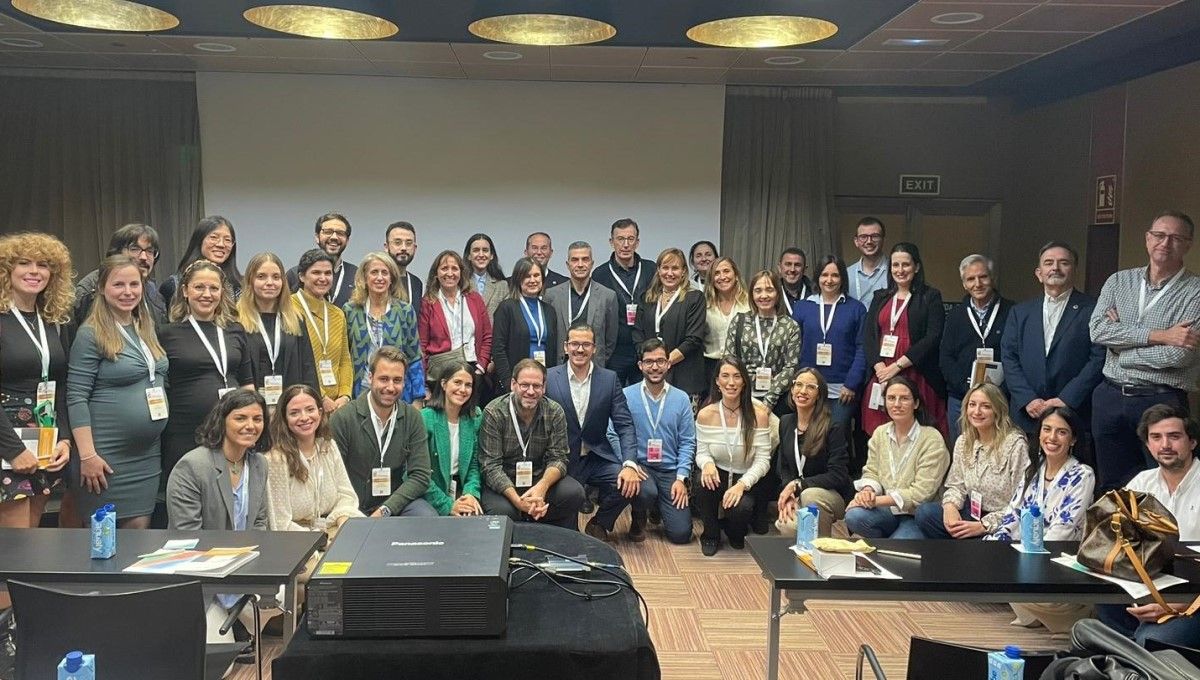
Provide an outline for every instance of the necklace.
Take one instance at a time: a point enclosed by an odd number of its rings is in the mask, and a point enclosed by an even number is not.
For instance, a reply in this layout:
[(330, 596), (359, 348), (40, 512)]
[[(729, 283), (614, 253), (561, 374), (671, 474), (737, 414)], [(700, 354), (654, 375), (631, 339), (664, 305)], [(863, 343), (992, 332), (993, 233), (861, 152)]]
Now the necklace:
[(243, 468), (245, 460), (234, 461), (227, 458), (225, 458), (230, 465), (230, 471), (233, 476), (240, 476)]

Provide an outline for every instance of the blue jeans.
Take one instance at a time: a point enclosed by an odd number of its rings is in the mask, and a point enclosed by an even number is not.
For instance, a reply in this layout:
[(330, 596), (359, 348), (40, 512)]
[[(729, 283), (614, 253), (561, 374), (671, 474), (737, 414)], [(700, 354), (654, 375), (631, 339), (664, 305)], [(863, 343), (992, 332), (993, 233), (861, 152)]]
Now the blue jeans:
[(439, 516), (437, 511), (432, 505), (422, 498), (418, 498), (409, 502), (396, 516), (403, 517), (435, 517)]
[(870, 509), (861, 507), (854, 507), (846, 511), (845, 522), (848, 532), (868, 538), (919, 539), (924, 537), (913, 516), (909, 515), (894, 515), (888, 507)]
[(1103, 604), (1096, 606), (1097, 618), (1108, 626), (1133, 639), (1138, 644), (1144, 646), (1148, 638), (1174, 645), (1195, 648), (1200, 646), (1200, 618), (1192, 617), (1179, 617), (1162, 624), (1139, 621), (1127, 612), (1124, 605)]
[(568, 475), (585, 487), (596, 487), (599, 491), (599, 505), (594, 519), (602, 527), (611, 532), (617, 519), (631, 500), (622, 497), (617, 487), (618, 475), (621, 470), (621, 465), (603, 458), (593, 453), (570, 462), (568, 466)]
[(848, 428), (853, 417), (859, 411), (859, 402), (857, 397), (848, 404), (843, 403), (840, 399), (830, 399), (826, 402), (830, 409), (833, 424), (840, 424)]
[(962, 405), (962, 401), (960, 398), (948, 395), (947, 398), (947, 414), (949, 439), (952, 447), (961, 433), (959, 426), (959, 421)]
[[(946, 529), (944, 521), (944, 507), (942, 501), (931, 501), (919, 505), (915, 513), (915, 520), (925, 539), (949, 539), (953, 538)], [(964, 519), (970, 519), (970, 504), (968, 499), (960, 509), (960, 516)]]
[(676, 508), (671, 501), (671, 488), (677, 478), (674, 470), (659, 470), (643, 464), (642, 469), (647, 472), (647, 478), (641, 482), (638, 495), (632, 499), (633, 512), (645, 514), (651, 508), (657, 506), (661, 515), (664, 529), (669, 540), (674, 543), (683, 544), (690, 542), (692, 534), (692, 522), (691, 509), (686, 507), (682, 509)]

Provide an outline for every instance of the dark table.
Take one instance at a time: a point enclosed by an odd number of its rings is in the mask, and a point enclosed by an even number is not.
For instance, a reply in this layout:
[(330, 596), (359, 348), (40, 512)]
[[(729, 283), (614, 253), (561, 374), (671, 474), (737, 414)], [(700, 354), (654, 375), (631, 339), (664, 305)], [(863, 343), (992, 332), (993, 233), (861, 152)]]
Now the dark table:
[[(282, 654), (273, 662), (272, 677), (282, 680), (327, 679), (349, 680), (388, 677), (465, 680), (510, 680), (521, 677), (544, 678), (654, 680), (660, 677), (657, 657), (644, 622), (637, 597), (625, 589), (617, 596), (588, 602), (565, 594), (542, 576), (510, 592), (506, 635), (498, 638), (450, 639), (415, 638), (387, 640), (313, 639), (301, 625)], [(621, 565), (620, 556), (608, 545), (574, 531), (528, 523), (516, 523), (512, 542), (532, 544), (572, 556), (585, 554), (590, 561)], [(542, 561), (541, 555), (513, 550), (514, 555)], [(587, 586), (599, 592), (610, 587)], [(519, 582), (529, 572), (524, 572), (513, 580)], [(596, 578), (611, 578), (600, 572)]]
[[(325, 543), (325, 533), (317, 532), (122, 530), (117, 531), (117, 554), (106, 560), (90, 559), (90, 531), (86, 529), (0, 529), (0, 582), (10, 579), (45, 584), (69, 584), (105, 587), (201, 581), (207, 594), (221, 592), (254, 593), (274, 598), (281, 584), (285, 589), (285, 635), (289, 635), (294, 628), (296, 577), (311, 554)], [(260, 555), (227, 576), (219, 579), (185, 575), (131, 573), (122, 570), (138, 560), (139, 556), (159, 549), (169, 540), (198, 538), (197, 549), (257, 545)]]
[[(782, 590), (801, 591), (805, 599), (991, 602), (1048, 602), (1127, 603), (1131, 598), (1115, 585), (1050, 561), (1062, 553), (1076, 554), (1077, 542), (1047, 542), (1046, 547), (1050, 554), (1022, 554), (1003, 542), (974, 540), (869, 540), (871, 546), (922, 555), (920, 560), (872, 553), (870, 557), (901, 580), (841, 578), (822, 579), (798, 560), (790, 548), (795, 542), (791, 537), (748, 536), (748, 548), (771, 586), (768, 627), (768, 679), (776, 680), (778, 671), (780, 597)], [(1189, 581), (1164, 591), (1164, 596), (1200, 594), (1200, 565), (1193, 561), (1177, 559), (1173, 573)]]

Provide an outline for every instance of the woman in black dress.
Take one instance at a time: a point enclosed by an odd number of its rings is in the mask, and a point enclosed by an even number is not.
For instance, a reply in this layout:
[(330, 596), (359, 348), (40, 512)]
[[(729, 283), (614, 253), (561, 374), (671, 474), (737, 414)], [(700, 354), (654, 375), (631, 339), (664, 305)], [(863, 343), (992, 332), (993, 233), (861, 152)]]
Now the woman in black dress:
[(185, 269), (169, 311), (171, 323), (161, 330), (159, 338), (169, 360), (167, 395), (169, 418), (162, 439), (163, 465), (162, 479), (167, 479), (176, 462), (187, 452), (196, 447), (196, 429), (224, 392), (239, 387), (254, 389), (252, 362), (245, 331), (236, 321), (236, 313), (222, 270), (208, 260), (198, 260)]
[(248, 263), (243, 286), (244, 293), (237, 303), (238, 321), (246, 333), (254, 374), (254, 382), (269, 406), (275, 406), (286, 387), (296, 384), (304, 384), (320, 391), (312, 346), (302, 317), (296, 308), (281, 260), (272, 252), (256, 254)]
[(169, 312), (182, 272), (195, 261), (205, 259), (219, 267), (231, 288), (230, 293), (231, 299), (237, 300), (241, 291), (241, 276), (236, 265), (236, 233), (232, 224), (229, 220), (221, 216), (214, 215), (201, 219), (191, 236), (185, 255), (181, 259), (176, 273), (171, 275), (159, 288)]

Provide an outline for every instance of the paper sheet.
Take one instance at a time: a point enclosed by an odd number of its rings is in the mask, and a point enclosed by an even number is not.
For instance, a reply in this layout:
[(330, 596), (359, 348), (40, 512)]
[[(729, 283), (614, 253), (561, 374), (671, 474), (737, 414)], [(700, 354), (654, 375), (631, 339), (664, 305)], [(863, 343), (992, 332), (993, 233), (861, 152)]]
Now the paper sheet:
[(1027, 548), (1023, 543), (1015, 542), (1009, 544), (1013, 549), (1025, 554), (1050, 554), (1050, 551), (1044, 549), (1040, 550), (1034, 550)]
[[(1054, 562), (1075, 570), (1109, 582), (1119, 586), (1135, 599), (1140, 599), (1150, 595), (1150, 590), (1140, 581), (1130, 581), (1114, 577), (1091, 570), (1078, 562), (1075, 555), (1063, 553), (1060, 557), (1052, 558)], [(1153, 580), (1155, 587), (1161, 591), (1172, 586), (1186, 583), (1186, 580), (1169, 574), (1163, 574)]]
[[(837, 575), (831, 577), (824, 575), (817, 571), (817, 575), (827, 580), (830, 578), (865, 578), (891, 580), (901, 580), (902, 577), (891, 572), (869, 557), (865, 554), (860, 552), (854, 552), (855, 558), (861, 558), (865, 560), (875, 567), (879, 572), (878, 574), (869, 572), (859, 571), (853, 576)], [(789, 548), (799, 557), (802, 555), (807, 556), (803, 550), (794, 545)], [(813, 568), (811, 562), (802, 560), (809, 568)]]

